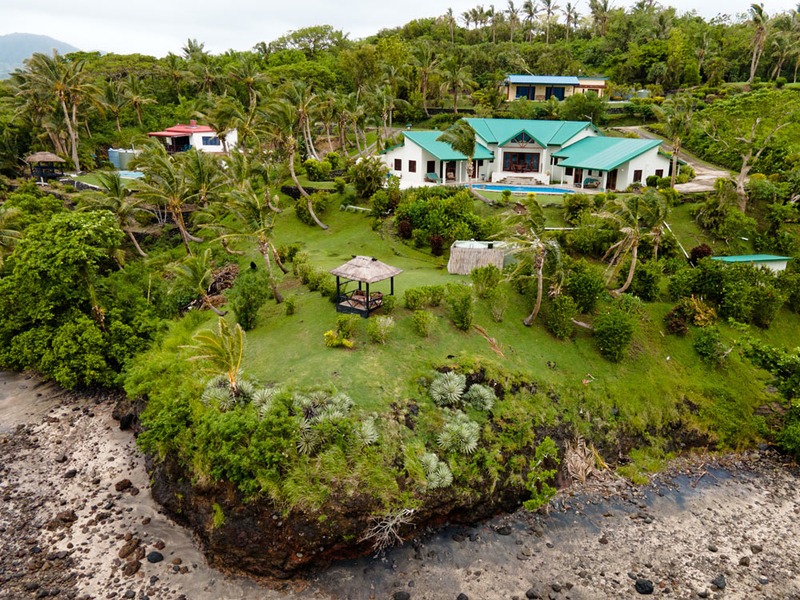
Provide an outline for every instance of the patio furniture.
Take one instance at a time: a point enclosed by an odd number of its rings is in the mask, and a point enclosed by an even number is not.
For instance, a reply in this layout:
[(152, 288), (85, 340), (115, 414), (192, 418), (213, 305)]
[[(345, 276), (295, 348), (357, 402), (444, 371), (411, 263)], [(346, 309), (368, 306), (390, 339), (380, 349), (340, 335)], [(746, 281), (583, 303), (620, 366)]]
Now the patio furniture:
[(584, 178), (582, 186), (584, 189), (589, 188), (599, 188), (601, 180), (594, 178)]
[(441, 183), (441, 180), (437, 173), (427, 173), (425, 176), (424, 181), (426, 182), (437, 183)]

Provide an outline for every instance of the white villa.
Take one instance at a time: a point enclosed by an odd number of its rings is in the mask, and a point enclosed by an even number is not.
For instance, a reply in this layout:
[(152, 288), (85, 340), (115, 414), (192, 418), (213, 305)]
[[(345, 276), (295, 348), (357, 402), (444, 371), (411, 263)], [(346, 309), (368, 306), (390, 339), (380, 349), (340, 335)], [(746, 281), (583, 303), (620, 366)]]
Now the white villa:
[(669, 157), (660, 153), (661, 141), (653, 140), (606, 137), (590, 122), (564, 121), (466, 118), (476, 133), (476, 146), (471, 173), (467, 175), (467, 157), (453, 149), (449, 144), (437, 141), (441, 131), (405, 131), (403, 144), (385, 151), (383, 157), (392, 174), (398, 176), (405, 186), (422, 185), (426, 182), (466, 183), (470, 181), (501, 183), (512, 178), (515, 184), (545, 185), (556, 184), (605, 190), (623, 190), (634, 183), (644, 184), (647, 177), (653, 174), (663, 178), (671, 173)]
[(190, 120), (190, 124), (179, 124), (157, 132), (149, 132), (148, 136), (161, 139), (169, 153), (175, 153), (187, 151), (191, 148), (210, 153), (220, 153), (236, 148), (238, 137), (236, 129), (227, 132), (224, 137), (224, 144), (213, 128), (205, 125), (198, 125), (196, 120)]
[(545, 101), (552, 97), (562, 100), (573, 95), (593, 91), (601, 98), (605, 93), (607, 79), (603, 77), (548, 76), (515, 74), (509, 74), (503, 82), (503, 92), (507, 101), (511, 101), (522, 98), (538, 101)]

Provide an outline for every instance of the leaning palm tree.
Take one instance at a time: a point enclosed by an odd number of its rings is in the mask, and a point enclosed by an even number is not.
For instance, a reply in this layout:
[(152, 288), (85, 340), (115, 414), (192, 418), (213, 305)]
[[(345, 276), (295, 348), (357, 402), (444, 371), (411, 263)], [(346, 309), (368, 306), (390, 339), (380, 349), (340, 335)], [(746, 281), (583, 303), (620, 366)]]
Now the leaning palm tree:
[(117, 131), (121, 131), (120, 115), (126, 106), (130, 103), (130, 99), (125, 94), (124, 84), (117, 80), (108, 80), (103, 83), (100, 90), (100, 95), (97, 99), (102, 109), (113, 116), (115, 121)]
[(541, 235), (544, 231), (544, 225), (545, 221), (543, 211), (535, 198), (529, 198), (524, 201), (526, 211), (522, 214), (513, 216), (510, 221), (510, 240), (512, 244), (513, 252), (522, 254), (523, 259), (519, 264), (519, 270), (531, 265), (537, 279), (537, 294), (532, 312), (522, 321), (526, 327), (530, 327), (537, 317), (541, 307), (544, 285), (544, 268), (549, 248), (554, 246), (555, 242), (542, 240)]
[(765, 47), (768, 32), (769, 16), (764, 10), (763, 4), (755, 4), (751, 4), (749, 11), (751, 18), (751, 23), (753, 27), (753, 52), (751, 58), (750, 74), (748, 79), (748, 83), (752, 83), (755, 77), (760, 59)]
[(216, 308), (211, 301), (208, 289), (213, 281), (213, 267), (210, 247), (203, 252), (196, 255), (186, 257), (180, 262), (168, 266), (167, 270), (191, 289), (197, 293), (201, 300), (201, 307), (207, 307), (219, 316), (223, 316), (227, 313)]
[(216, 200), (226, 184), (226, 180), (222, 171), (218, 158), (211, 154), (192, 148), (187, 151), (177, 155), (177, 159), (183, 172), (185, 173), (188, 197), (201, 206), (205, 206), (211, 201)]
[(684, 95), (675, 97), (664, 102), (662, 106), (657, 108), (657, 114), (664, 127), (664, 133), (672, 141), (672, 158), (670, 186), (674, 188), (677, 176), (678, 160), (682, 142), (690, 133), (692, 121), (692, 101), (690, 97)]
[(120, 227), (128, 236), (140, 256), (145, 257), (147, 256), (139, 244), (132, 229), (136, 226), (137, 215), (153, 214), (142, 206), (143, 199), (131, 193), (125, 186), (118, 172), (112, 171), (101, 171), (96, 173), (101, 191), (87, 193), (81, 203), (80, 210), (107, 210), (114, 214)]
[(301, 195), (306, 198), (308, 211), (315, 223), (326, 231), (329, 227), (319, 220), (313, 208), (313, 202), (311, 197), (302, 186), (297, 177), (294, 166), (294, 161), (297, 149), (297, 142), (295, 136), (295, 131), (298, 125), (298, 119), (297, 110), (291, 103), (284, 99), (279, 99), (269, 105), (265, 120), (272, 125), (271, 133), (274, 143), (282, 149), (286, 155), (291, 178)]
[(441, 141), (448, 144), (457, 152), (459, 152), (467, 157), (467, 176), (469, 188), (472, 191), (472, 165), (476, 147), (476, 132), (466, 120), (461, 119), (437, 138), (437, 141)]
[(230, 393), (233, 398), (237, 398), (239, 394), (239, 387), (242, 377), (241, 367), (243, 358), (245, 342), (245, 333), (239, 324), (235, 324), (232, 329), (225, 319), (219, 318), (217, 325), (217, 331), (207, 330), (202, 330), (193, 337), (194, 345), (183, 347), (192, 351), (193, 355), (189, 360), (202, 361), (205, 365), (204, 370), (214, 376), (223, 375), (227, 380)]
[(272, 235), (276, 214), (269, 201), (269, 192), (263, 193), (256, 192), (248, 182), (243, 189), (232, 192), (227, 206), (227, 210), (231, 218), (224, 223), (219, 231), (221, 240), (244, 238), (254, 240), (265, 263), (273, 296), (277, 304), (282, 302), (283, 298), (278, 289), (272, 266), (272, 258), (284, 272), (286, 271), (281, 262), (277, 251), (274, 245)]
[(658, 261), (658, 251), (660, 247), (663, 236), (667, 218), (669, 213), (669, 203), (663, 194), (648, 189), (642, 197), (642, 220), (644, 225), (650, 228), (649, 234), (653, 241), (653, 260)]
[(188, 241), (203, 241), (190, 235), (187, 228), (183, 213), (192, 194), (183, 167), (168, 155), (163, 145), (157, 142), (149, 143), (145, 150), (137, 159), (135, 164), (141, 167), (146, 176), (135, 183), (136, 190), (144, 200), (152, 202), (159, 206), (163, 206), (171, 215), (180, 233), (187, 254), (193, 254)]
[(615, 279), (625, 257), (630, 256), (630, 267), (626, 280), (620, 288), (611, 291), (612, 295), (618, 296), (625, 292), (631, 284), (637, 264), (638, 248), (641, 238), (641, 234), (639, 221), (644, 211), (642, 197), (636, 195), (629, 197), (620, 197), (607, 202), (602, 211), (594, 214), (610, 223), (621, 233), (621, 239), (610, 246), (603, 259), (611, 258), (607, 270), (607, 284)]

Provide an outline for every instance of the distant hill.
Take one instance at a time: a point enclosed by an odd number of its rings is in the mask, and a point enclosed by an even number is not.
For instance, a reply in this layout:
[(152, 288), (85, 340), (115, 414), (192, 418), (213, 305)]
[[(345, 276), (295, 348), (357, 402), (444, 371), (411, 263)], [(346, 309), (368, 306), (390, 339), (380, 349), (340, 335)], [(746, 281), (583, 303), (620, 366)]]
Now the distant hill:
[(17, 68), (21, 67), (25, 59), (37, 52), (50, 53), (55, 49), (61, 54), (78, 51), (79, 49), (71, 45), (47, 36), (22, 33), (14, 33), (0, 36), (0, 79), (6, 78)]

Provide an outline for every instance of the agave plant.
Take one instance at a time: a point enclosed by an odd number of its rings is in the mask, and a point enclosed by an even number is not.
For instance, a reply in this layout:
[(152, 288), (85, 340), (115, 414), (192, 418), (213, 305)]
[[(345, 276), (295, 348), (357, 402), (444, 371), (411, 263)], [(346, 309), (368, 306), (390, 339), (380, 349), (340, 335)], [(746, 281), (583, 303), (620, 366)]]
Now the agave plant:
[(480, 428), (479, 424), (471, 420), (463, 413), (457, 412), (451, 419), (446, 422), (442, 431), (437, 438), (437, 444), (446, 452), (455, 452), (468, 455), (473, 453), (477, 448), (480, 435)]
[(280, 392), (280, 388), (274, 387), (267, 387), (256, 389), (252, 395), (252, 404), (257, 409), (259, 416), (264, 417), (271, 409), (274, 399)]
[(301, 424), (300, 431), (297, 443), (297, 449), (299, 454), (308, 456), (312, 454), (317, 450), (321, 443), (319, 432), (311, 426), (309, 422), (304, 420)]
[(494, 391), (491, 387), (478, 384), (473, 384), (464, 395), (463, 400), (471, 405), (475, 408), (479, 410), (487, 411), (491, 410), (497, 397)]
[(447, 406), (451, 407), (460, 405), (466, 384), (466, 376), (452, 371), (444, 373), (438, 373), (432, 383), (429, 389), (429, 393), (432, 399), (437, 406)]
[(378, 431), (373, 417), (369, 417), (361, 422), (356, 432), (356, 436), (362, 446), (369, 446), (376, 443), (378, 441), (379, 437)]
[(452, 484), (453, 478), (452, 473), (447, 463), (441, 461), (435, 453), (426, 453), (420, 459), (427, 481), (426, 485), (428, 489), (445, 488)]

